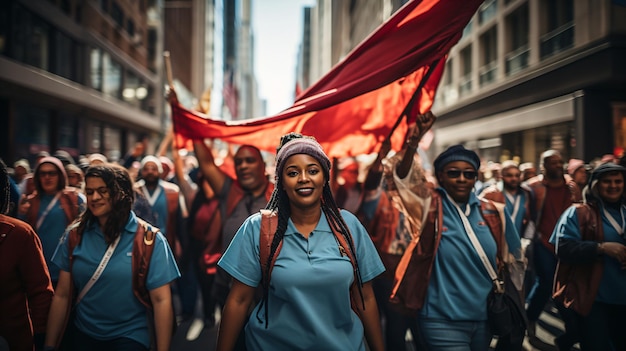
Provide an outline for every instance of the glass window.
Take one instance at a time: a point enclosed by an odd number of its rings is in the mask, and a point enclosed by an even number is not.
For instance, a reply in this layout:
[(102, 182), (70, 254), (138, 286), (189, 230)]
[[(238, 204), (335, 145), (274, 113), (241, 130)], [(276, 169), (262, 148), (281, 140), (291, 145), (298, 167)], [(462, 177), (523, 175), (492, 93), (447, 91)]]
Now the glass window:
[(544, 17), (542, 35), (540, 39), (540, 54), (541, 58), (545, 58), (569, 48), (573, 46), (574, 42), (573, 2), (573, 0), (555, 0), (553, 1), (541, 2), (542, 6), (542, 13)]
[(59, 112), (58, 135), (58, 147), (70, 151), (70, 149), (76, 152), (70, 152), (74, 157), (78, 153), (79, 147), (79, 135), (78, 120), (76, 117), (65, 112)]
[(507, 75), (509, 75), (519, 71), (528, 66), (529, 52), (529, 48), (528, 44), (529, 40), (529, 24), (528, 5), (524, 4), (507, 17), (505, 22), (507, 35), (507, 53), (505, 58), (506, 64), (505, 70)]
[(120, 64), (111, 59), (110, 55), (106, 52), (103, 56), (103, 70), (104, 74), (103, 81), (103, 92), (111, 97), (120, 98), (121, 83), (122, 75), (122, 68)]
[(483, 34), (480, 39), (482, 50), (481, 61), (482, 59), (482, 65), (479, 72), (481, 86), (491, 82), (495, 79), (497, 55), (497, 29), (495, 26)]
[(102, 68), (103, 63), (102, 50), (98, 48), (91, 48), (90, 53), (90, 83), (91, 87), (99, 91), (102, 91), (102, 86), (103, 66)]
[(76, 67), (72, 39), (61, 32), (56, 31), (54, 36), (55, 40), (54, 54), (54, 58), (51, 65), (51, 72), (67, 79), (75, 80), (75, 76), (74, 71)]
[(483, 24), (487, 21), (495, 17), (497, 10), (497, 1), (495, 0), (487, 0), (482, 4), (478, 10), (478, 18), (479, 24)]
[(16, 135), (15, 138), (18, 147), (28, 149), (33, 145), (47, 146), (50, 145), (49, 133), (50, 125), (49, 111), (45, 109), (30, 105), (20, 104), (16, 104), (15, 117), (15, 121), (16, 125), (15, 130)]
[(471, 79), (472, 71), (472, 46), (470, 45), (460, 52), (462, 73), (461, 78), (459, 84), (459, 94), (462, 95), (468, 93), (472, 88), (472, 77)]
[(134, 106), (139, 106), (141, 100), (139, 98), (145, 98), (146, 95), (144, 89), (139, 89), (141, 85), (140, 79), (135, 74), (131, 72), (127, 72), (123, 90), (122, 95), (123, 100), (129, 103)]
[(122, 10), (120, 6), (115, 2), (114, 1), (111, 5), (111, 12), (110, 14), (115, 23), (120, 27), (123, 28), (124, 19), (124, 15)]

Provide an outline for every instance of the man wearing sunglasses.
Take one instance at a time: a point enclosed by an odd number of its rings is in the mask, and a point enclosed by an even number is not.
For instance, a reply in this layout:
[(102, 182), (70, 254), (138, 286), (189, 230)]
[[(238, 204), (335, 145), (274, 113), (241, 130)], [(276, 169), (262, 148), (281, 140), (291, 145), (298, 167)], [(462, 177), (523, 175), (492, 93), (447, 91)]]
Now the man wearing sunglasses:
[(42, 158), (35, 169), (33, 179), (34, 185), (36, 190), (28, 196), (22, 196), (18, 209), (18, 217), (30, 224), (39, 236), (46, 261), (53, 285), (55, 288), (59, 275), (59, 267), (50, 263), (60, 238), (68, 225), (74, 221), (85, 208), (85, 197), (74, 188), (69, 187), (66, 171), (60, 159), (50, 156)]

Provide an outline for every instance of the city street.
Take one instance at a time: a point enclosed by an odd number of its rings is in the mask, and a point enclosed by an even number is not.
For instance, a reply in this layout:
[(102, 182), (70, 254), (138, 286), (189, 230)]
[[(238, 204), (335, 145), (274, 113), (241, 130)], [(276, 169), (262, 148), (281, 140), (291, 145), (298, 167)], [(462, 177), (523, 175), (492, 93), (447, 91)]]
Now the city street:
[[(554, 344), (554, 337), (563, 332), (563, 323), (558, 317), (557, 310), (552, 306), (548, 306), (541, 316), (537, 328), (536, 335), (539, 340), (531, 342), (527, 337), (524, 343), (524, 349), (527, 351), (556, 351)], [(217, 326), (210, 328), (204, 328), (197, 339), (190, 341), (186, 340), (187, 333), (193, 320), (188, 320), (183, 322), (179, 325), (175, 336), (172, 343), (172, 350), (175, 351), (183, 350), (188, 351), (214, 351), (217, 337)], [(407, 343), (407, 351), (415, 351), (410, 343)], [(492, 347), (495, 347), (496, 339), (492, 343)], [(576, 346), (573, 350), (580, 350)]]

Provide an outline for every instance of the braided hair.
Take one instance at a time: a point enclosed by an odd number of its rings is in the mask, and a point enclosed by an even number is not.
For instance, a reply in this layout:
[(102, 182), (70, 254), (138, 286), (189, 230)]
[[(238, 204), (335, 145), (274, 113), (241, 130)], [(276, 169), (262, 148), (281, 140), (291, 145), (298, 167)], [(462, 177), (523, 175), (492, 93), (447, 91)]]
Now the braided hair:
[[(89, 178), (101, 178), (104, 182), (109, 192), (109, 196), (111, 201), (111, 212), (107, 220), (103, 229), (103, 233), (106, 243), (110, 245), (116, 238), (120, 236), (129, 219), (132, 206), (134, 199), (133, 183), (127, 171), (123, 168), (110, 165), (99, 165), (89, 167), (85, 174), (85, 181)], [(98, 219), (93, 214), (88, 207), (76, 221), (79, 222), (77, 230), (78, 234), (82, 235), (86, 227), (91, 224), (98, 224)]]
[[(284, 236), (291, 215), (289, 198), (281, 185), (282, 181), (282, 171), (288, 158), (296, 154), (306, 154), (313, 157), (320, 163), (325, 180), (322, 193), (321, 208), (329, 223), (333, 232), (341, 233), (349, 247), (343, 249), (349, 251), (354, 259), (354, 273), (363, 309), (365, 307), (362, 289), (363, 284), (358, 264), (355, 246), (351, 233), (341, 214), (332, 194), (329, 183), (331, 162), (315, 138), (292, 132), (283, 136), (277, 149), (275, 180), (276, 186), (265, 209), (277, 212), (278, 216), (277, 228), (272, 240), (269, 254), (262, 280), (263, 297), (261, 302), (265, 315), (265, 327), (268, 327), (269, 314), (268, 301), (271, 265), (278, 247)], [(261, 307), (257, 311), (257, 321), (262, 322), (259, 316)]]

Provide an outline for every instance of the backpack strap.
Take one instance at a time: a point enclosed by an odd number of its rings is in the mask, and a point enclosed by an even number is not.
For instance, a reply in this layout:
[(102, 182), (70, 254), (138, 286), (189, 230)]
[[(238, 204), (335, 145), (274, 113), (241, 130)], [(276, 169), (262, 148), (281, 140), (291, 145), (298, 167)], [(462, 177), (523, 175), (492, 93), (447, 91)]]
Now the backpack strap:
[(269, 210), (264, 209), (260, 210), (261, 216), (260, 241), (259, 246), (259, 257), (262, 274), (262, 283), (265, 287), (269, 282), (272, 270), (283, 244), (282, 240), (280, 241), (270, 264), (269, 271), (267, 271), (267, 266), (273, 240), (276, 232), (278, 221), (278, 217), (277, 212)]
[(78, 192), (72, 189), (67, 188), (62, 191), (62, 195), (60, 198), (60, 204), (65, 214), (68, 224), (71, 223), (78, 217), (79, 213)]
[(154, 243), (157, 234), (160, 230), (141, 219), (137, 217), (138, 225), (133, 244), (132, 255), (132, 276), (133, 292), (139, 301), (148, 308), (152, 310), (152, 305), (149, 292), (146, 286), (146, 283), (152, 254), (154, 250)]

